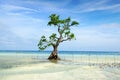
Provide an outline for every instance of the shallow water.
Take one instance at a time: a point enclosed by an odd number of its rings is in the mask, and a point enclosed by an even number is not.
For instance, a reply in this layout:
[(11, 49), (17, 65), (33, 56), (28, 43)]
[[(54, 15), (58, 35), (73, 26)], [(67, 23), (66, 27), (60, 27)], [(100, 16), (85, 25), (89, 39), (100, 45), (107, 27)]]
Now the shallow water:
[(100, 55), (102, 56), (96, 55), (72, 55), (68, 54), (66, 55), (62, 55), (60, 56), (62, 60), (57, 62), (52, 62), (48, 60), (47, 61), (48, 54), (21, 54), (15, 53), (11, 54), (7, 54), (3, 53), (5, 54), (0, 54), (0, 80), (49, 80), (70, 80), (119, 80), (120, 78), (120, 56), (106, 55), (108, 56)]

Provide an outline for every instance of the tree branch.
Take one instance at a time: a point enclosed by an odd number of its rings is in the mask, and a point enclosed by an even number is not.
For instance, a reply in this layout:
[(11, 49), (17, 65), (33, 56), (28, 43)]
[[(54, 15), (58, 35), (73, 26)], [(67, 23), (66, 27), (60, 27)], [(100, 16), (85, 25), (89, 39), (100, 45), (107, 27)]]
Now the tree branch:
[[(70, 39), (71, 38), (69, 38), (62, 40), (62, 34), (64, 34), (59, 31), (61, 31), (60, 26), (61, 25), (57, 25), (59, 34), (60, 36), (58, 39), (58, 41), (56, 43), (58, 46), (60, 42), (66, 41)], [(68, 25), (67, 23), (66, 27), (70, 27), (69, 23)], [(66, 28), (63, 28), (62, 32), (63, 31), (64, 32)], [(65, 26), (65, 25), (64, 24), (64, 26)]]
[(68, 39), (64, 39), (59, 42), (61, 42), (66, 41), (72, 39), (70, 38), (66, 38)]
[(58, 26), (58, 31), (60, 34), (60, 25), (56, 25)]

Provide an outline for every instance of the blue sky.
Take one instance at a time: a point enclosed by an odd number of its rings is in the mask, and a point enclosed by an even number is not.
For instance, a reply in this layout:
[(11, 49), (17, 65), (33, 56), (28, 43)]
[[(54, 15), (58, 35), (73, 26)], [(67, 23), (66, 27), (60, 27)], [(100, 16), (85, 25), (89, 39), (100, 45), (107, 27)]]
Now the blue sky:
[[(59, 50), (63, 50), (67, 51), (71, 50), (84, 51), (120, 51), (120, 0), (0, 0), (0, 50), (38, 50), (37, 44), (38, 44), (40, 37), (40, 36), (44, 35), (49, 36), (52, 32), (57, 32), (55, 27), (49, 26), (46, 25), (49, 20), (48, 16), (52, 13), (55, 13), (61, 16), (62, 19), (70, 16), (72, 19), (77, 21), (81, 24), (80, 25), (76, 27), (72, 27), (72, 31), (76, 36), (76, 40), (74, 40), (62, 43), (59, 47)], [(51, 47), (46, 50), (52, 50), (52, 47)]]

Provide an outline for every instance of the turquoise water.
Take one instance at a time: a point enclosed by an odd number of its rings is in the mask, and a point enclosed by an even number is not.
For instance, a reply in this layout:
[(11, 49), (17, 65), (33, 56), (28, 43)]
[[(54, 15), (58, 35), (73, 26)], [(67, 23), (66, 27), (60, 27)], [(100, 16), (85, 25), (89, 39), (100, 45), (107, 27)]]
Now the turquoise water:
[[(102, 51), (59, 51), (58, 54), (61, 59), (62, 60), (73, 62), (79, 64), (83, 63), (86, 64), (90, 64), (88, 63), (92, 64), (91, 63), (95, 64), (100, 63), (120, 63), (120, 52), (112, 52), (108, 51), (110, 52)], [(13, 57), (14, 60), (14, 57), (16, 61), (16, 58), (21, 59), (21, 60), (25, 58), (28, 58), (33, 60), (34, 62), (34, 59), (40, 60), (43, 61), (41, 60), (46, 60), (49, 56), (51, 53), (51, 51), (25, 51), (11, 50), (13, 51), (9, 50), (4, 51), (6, 50), (2, 51), (0, 51), (0, 54), (5, 56), (0, 56), (1, 59), (0, 60), (3, 59), (3, 62), (6, 58), (7, 56), (8, 58), (8, 59)]]
[[(119, 57), (120, 53), (120, 52), (115, 51), (117, 52), (113, 51), (58, 51), (59, 54), (63, 55), (64, 54), (77, 55), (118, 55)], [(6, 53), (18, 53), (22, 54), (20, 53), (24, 54), (22, 53), (27, 54), (44, 54), (42, 53), (46, 54), (50, 54), (52, 52), (50, 51), (36, 51), (22, 50), (24, 51), (20, 50), (22, 51), (14, 50), (2, 50), (1, 49), (0, 54), (3, 53), (1, 54)]]

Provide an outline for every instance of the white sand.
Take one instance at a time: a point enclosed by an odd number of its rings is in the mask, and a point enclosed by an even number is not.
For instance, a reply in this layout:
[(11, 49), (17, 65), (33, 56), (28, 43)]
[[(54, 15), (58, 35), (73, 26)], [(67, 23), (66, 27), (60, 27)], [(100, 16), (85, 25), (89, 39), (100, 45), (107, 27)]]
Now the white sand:
[[(2, 65), (9, 64), (16, 65), (9, 68), (0, 68), (0, 80), (119, 80), (120, 78), (120, 68), (113, 67), (109, 67), (101, 68), (97, 65), (93, 66), (89, 66), (89, 64), (81, 64), (81, 63), (85, 62), (89, 62), (89, 61), (88, 57), (84, 56), (84, 59), (82, 55), (82, 62), (80, 57), (73, 59), (75, 60), (70, 61), (69, 57), (67, 61), (60, 61), (57, 63), (53, 63), (49, 61), (45, 60), (41, 61), (42, 60), (32, 59), (35, 58), (35, 54), (34, 56), (32, 55), (28, 57), (23, 55), (17, 55), (20, 57), (13, 56), (9, 57), (11, 56), (6, 57), (5, 55), (2, 55), (2, 57), (0, 56), (1, 57), (0, 60), (1, 61), (0, 64), (4, 64)], [(98, 59), (101, 59), (102, 61), (106, 60), (108, 65), (109, 62), (110, 64), (112, 60), (112, 59), (108, 57), (106, 58), (102, 57)], [(95, 56), (93, 60), (92, 58), (90, 63), (101, 63), (101, 61), (96, 61)], [(120, 61), (118, 60), (116, 64)], [(21, 64), (16, 64), (16, 63), (20, 63)], [(80, 63), (79, 65), (78, 63), (79, 61)], [(3, 63), (1, 62), (4, 61)], [(8, 62), (5, 62), (6, 61)]]
[(12, 79), (17, 80), (49, 80), (47, 79), (52, 80), (81, 80), (79, 79), (86, 80), (95, 80), (93, 79), (100, 80), (106, 80), (107, 78), (100, 69), (96, 67), (84, 66), (75, 66), (71, 65), (71, 66), (59, 64), (51, 63), (41, 63), (43, 64), (28, 65), (15, 68), (10, 69), (2, 70), (2, 72), (7, 74), (7, 76), (2, 76), (2, 78), (0, 80), (14, 80)]

